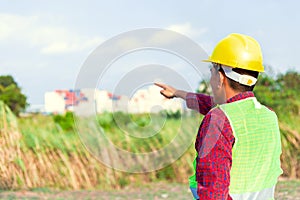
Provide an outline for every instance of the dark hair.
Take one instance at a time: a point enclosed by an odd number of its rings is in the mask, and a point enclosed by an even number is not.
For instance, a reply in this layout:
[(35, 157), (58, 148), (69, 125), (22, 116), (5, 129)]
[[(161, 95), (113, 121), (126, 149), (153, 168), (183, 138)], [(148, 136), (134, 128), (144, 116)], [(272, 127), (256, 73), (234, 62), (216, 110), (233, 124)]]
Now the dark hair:
[[(234, 90), (240, 92), (253, 91), (255, 85), (251, 86), (248, 86), (240, 84), (240, 83), (233, 80), (227, 77), (226, 76), (224, 71), (221, 66), (219, 69), (219, 70), (227, 79), (229, 83), (229, 86)], [(233, 68), (232, 70), (238, 73), (243, 75), (247, 75), (251, 76), (255, 78), (257, 78), (259, 74), (259, 72), (248, 70), (243, 69), (239, 68)]]

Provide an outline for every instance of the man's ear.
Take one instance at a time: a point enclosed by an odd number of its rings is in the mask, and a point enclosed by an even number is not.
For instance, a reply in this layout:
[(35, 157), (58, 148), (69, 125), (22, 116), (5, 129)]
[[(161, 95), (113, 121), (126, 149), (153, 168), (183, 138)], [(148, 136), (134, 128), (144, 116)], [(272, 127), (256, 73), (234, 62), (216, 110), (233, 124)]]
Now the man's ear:
[(219, 72), (219, 87), (222, 87), (224, 84), (226, 79), (223, 73)]

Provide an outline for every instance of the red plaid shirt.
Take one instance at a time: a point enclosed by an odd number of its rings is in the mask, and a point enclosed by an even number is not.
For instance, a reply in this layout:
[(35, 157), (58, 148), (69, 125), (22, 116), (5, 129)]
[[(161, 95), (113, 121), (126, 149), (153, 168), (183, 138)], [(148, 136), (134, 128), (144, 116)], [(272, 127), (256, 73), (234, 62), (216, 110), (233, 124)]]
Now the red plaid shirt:
[[(213, 109), (214, 103), (212, 97), (202, 94), (188, 93), (186, 100), (188, 108), (196, 110), (205, 116), (200, 126), (195, 144), (195, 148), (198, 153), (196, 169), (196, 179), (198, 183), (198, 190), (199, 199), (212, 200), (221, 200), (232, 199), (229, 194), (230, 176), (230, 171), (232, 164), (232, 148), (235, 141), (229, 121), (221, 109), (217, 108)], [(253, 92), (243, 92), (227, 100), (228, 103), (244, 99), (250, 97), (254, 97)]]

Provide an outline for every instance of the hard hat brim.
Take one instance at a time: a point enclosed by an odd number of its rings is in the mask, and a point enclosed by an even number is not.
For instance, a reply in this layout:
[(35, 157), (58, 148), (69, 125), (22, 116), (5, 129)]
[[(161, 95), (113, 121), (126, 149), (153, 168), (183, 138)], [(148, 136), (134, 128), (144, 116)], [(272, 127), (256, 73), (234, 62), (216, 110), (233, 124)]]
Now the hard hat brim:
[(211, 58), (203, 60), (202, 61), (202, 62), (206, 62), (215, 63), (221, 64), (225, 66), (227, 66), (233, 68), (237, 68), (249, 70), (254, 71), (260, 72), (264, 72), (264, 66), (263, 66), (259, 69), (252, 70), (248, 68), (242, 67), (235, 66), (237, 65), (233, 63), (234, 64), (219, 62), (221, 61), (210, 59)]
[(202, 60), (202, 62), (213, 62), (210, 60)]

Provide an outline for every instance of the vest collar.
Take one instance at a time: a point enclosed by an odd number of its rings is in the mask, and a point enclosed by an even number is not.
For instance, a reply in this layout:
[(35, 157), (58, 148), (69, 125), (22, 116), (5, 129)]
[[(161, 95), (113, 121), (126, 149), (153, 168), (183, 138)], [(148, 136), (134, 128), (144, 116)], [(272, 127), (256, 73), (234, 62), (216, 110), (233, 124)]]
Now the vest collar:
[(227, 100), (227, 103), (229, 103), (244, 99), (251, 97), (255, 97), (253, 92), (249, 91), (245, 92), (243, 92), (236, 95), (232, 97)]

